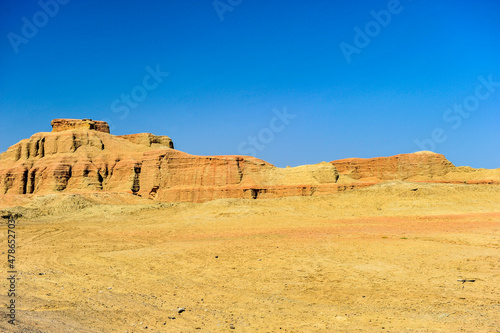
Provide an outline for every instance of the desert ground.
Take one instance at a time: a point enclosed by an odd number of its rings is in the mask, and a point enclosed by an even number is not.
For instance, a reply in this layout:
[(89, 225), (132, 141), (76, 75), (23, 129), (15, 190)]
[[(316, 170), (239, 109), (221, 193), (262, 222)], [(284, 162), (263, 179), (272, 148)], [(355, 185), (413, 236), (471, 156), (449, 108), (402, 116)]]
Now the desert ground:
[[(318, 197), (293, 197), (274, 199), (224, 199), (201, 203), (159, 203), (129, 194), (111, 193), (54, 194), (44, 195), (4, 195), (0, 201), (3, 214), (21, 213), (16, 223), (17, 324), (14, 328), (3, 314), (0, 323), (1, 332), (308, 332), (500, 332), (500, 186), (388, 182), (369, 187)], [(3, 219), (1, 234), (1, 254), (7, 263), (7, 220)], [(7, 305), (6, 265), (2, 265), (0, 302)], [(463, 283), (460, 279), (476, 280)]]

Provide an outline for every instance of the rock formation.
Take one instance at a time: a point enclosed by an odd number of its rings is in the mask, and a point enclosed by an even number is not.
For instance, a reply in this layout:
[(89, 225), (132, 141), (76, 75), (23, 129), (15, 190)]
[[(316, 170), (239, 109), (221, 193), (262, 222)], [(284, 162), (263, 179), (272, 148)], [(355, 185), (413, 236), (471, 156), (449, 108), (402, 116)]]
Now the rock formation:
[(150, 133), (140, 133), (138, 134), (134, 134), (117, 136), (118, 138), (122, 138), (127, 140), (133, 143), (141, 145), (145, 145), (149, 147), (166, 148), (174, 148), (173, 141), (169, 137), (165, 136), (157, 136)]
[(174, 149), (173, 141), (167, 136), (157, 136), (147, 133), (117, 136), (111, 135), (107, 123), (101, 121), (57, 119), (52, 121), (53, 131), (49, 133), (38, 133), (12, 146), (0, 156), (0, 194), (35, 194), (106, 191), (111, 192), (127, 192), (160, 201), (182, 201), (201, 202), (222, 198), (273, 198), (277, 197), (322, 195), (370, 185), (387, 180), (433, 181), (446, 182), (463, 182), (465, 177), (468, 182), (499, 183), (498, 170), (456, 168), (441, 155), (427, 152), (369, 159), (349, 159), (290, 168), (278, 168), (260, 159), (246, 156), (195, 156)]
[(109, 127), (107, 123), (103, 121), (94, 121), (91, 119), (55, 119), (51, 121), (52, 128), (52, 132), (59, 132), (72, 129), (80, 129), (93, 130), (108, 133), (110, 133)]
[(115, 136), (106, 132), (107, 124), (103, 122), (67, 120), (53, 120), (53, 133), (39, 133), (12, 146), (4, 153), (0, 155), (0, 194), (42, 194), (60, 192), (104, 191), (127, 192), (162, 201), (191, 201), (198, 202), (221, 198), (265, 198), (295, 195), (313, 195), (333, 192), (349, 188), (349, 186), (335, 184), (339, 174), (333, 165), (326, 163), (310, 166), (282, 169), (256, 158), (243, 156), (196, 156), (174, 150), (172, 140), (165, 136), (156, 136), (149, 133)]
[(330, 162), (338, 169), (339, 173), (356, 180), (374, 181), (397, 180), (427, 180), (438, 179), (453, 170), (456, 167), (442, 155), (426, 151), (409, 154), (402, 154), (388, 157), (366, 158), (349, 158)]
[(429, 151), (421, 151), (415, 153), (407, 154), (403, 154), (387, 157), (365, 158), (351, 158), (338, 160), (329, 162), (336, 167), (341, 177), (343, 183), (356, 182), (371, 182), (392, 181), (394, 180), (403, 181), (454, 183), (485, 184), (495, 184), (500, 183), (500, 169), (493, 170), (481, 169), (475, 169), (468, 167), (456, 167), (441, 154), (434, 153)]

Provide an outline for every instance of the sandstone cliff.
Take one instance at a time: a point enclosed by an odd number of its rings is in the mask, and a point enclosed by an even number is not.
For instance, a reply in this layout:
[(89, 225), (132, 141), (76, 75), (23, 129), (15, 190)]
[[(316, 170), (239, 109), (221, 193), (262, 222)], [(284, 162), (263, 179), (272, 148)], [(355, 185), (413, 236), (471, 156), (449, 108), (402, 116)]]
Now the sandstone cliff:
[(58, 132), (73, 129), (81, 129), (101, 131), (101, 132), (110, 133), (109, 127), (107, 123), (103, 121), (94, 121), (91, 119), (55, 119), (51, 121), (52, 128), (52, 132)]
[(336, 167), (341, 177), (342, 183), (358, 182), (377, 182), (394, 180), (405, 181), (430, 182), (461, 183), (469, 183), (492, 184), (500, 182), (500, 169), (493, 170), (481, 169), (475, 169), (468, 167), (456, 167), (441, 154), (425, 151), (408, 154), (403, 154), (387, 157), (365, 158), (350, 158), (329, 162)]
[(78, 122), (72, 121), (65, 122), (59, 120), (53, 123), (58, 129), (49, 133), (38, 133), (16, 144), (0, 155), (0, 194), (42, 194), (60, 192), (102, 191), (117, 192), (129, 192), (156, 200), (167, 201), (191, 201), (198, 202), (221, 198), (260, 198), (296, 195), (313, 195), (343, 190), (350, 187), (336, 184), (338, 173), (333, 165), (326, 163), (316, 165), (282, 169), (256, 158), (241, 156), (196, 156), (174, 150), (172, 140), (165, 136), (155, 136), (149, 133), (119, 136), (114, 136), (96, 127), (88, 128)]
[(441, 177), (454, 169), (454, 165), (446, 159), (443, 155), (425, 151), (411, 154), (402, 154), (388, 157), (366, 158), (368, 159), (358, 158), (351, 158), (333, 161), (331, 162), (338, 170), (340, 174), (346, 175), (353, 179), (360, 180), (380, 181), (381, 180), (429, 180)]
[(475, 169), (464, 167), (457, 168), (442, 155), (426, 152), (368, 159), (355, 158), (290, 168), (278, 168), (260, 159), (246, 156), (195, 156), (174, 149), (173, 141), (168, 136), (157, 136), (147, 133), (117, 136), (109, 134), (109, 128), (105, 122), (57, 119), (52, 122), (53, 132), (34, 134), (31, 138), (22, 140), (0, 155), (0, 195), (9, 195), (86, 192), (104, 191), (109, 192), (125, 192), (160, 201), (182, 201), (201, 202), (222, 198), (273, 198), (277, 197), (322, 195), (371, 185), (388, 180), (483, 183), (498, 183), (500, 179), (500, 169), (494, 170)]

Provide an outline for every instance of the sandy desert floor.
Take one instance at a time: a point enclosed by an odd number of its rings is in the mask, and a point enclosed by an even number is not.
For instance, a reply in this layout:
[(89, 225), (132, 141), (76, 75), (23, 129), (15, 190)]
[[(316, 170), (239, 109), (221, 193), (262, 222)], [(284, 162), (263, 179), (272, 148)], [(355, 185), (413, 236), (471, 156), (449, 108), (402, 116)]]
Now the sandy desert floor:
[[(16, 234), (17, 304), (17, 327), (10, 326), (3, 314), (0, 319), (0, 332), (313, 332), (500, 332), (500, 185), (454, 185), (393, 182), (322, 197), (300, 197), (260, 200), (219, 200), (200, 204), (182, 203), (168, 204), (110, 194), (50, 195), (25, 199), (2, 197), (2, 206), (22, 205), (23, 216), (17, 220)], [(6, 264), (1, 266), (0, 303), (7, 304)], [(7, 227), (4, 219), (0, 232), (2, 258), (7, 262)], [(476, 281), (463, 283), (456, 280), (466, 278)]]

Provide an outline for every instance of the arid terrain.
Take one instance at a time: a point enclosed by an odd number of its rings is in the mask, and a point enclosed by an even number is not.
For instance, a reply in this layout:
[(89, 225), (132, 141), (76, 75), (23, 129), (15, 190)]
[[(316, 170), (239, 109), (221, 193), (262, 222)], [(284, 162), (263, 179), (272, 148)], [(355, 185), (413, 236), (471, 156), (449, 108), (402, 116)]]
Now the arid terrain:
[[(176, 150), (170, 137), (145, 133), (117, 136), (110, 134), (107, 122), (84, 119), (53, 119), (51, 132), (36, 133), (0, 154), (0, 201), (2, 266), (0, 304), (16, 303), (15, 326), (9, 324), (11, 309), (6, 309), (0, 322), (0, 332), (231, 332), (500, 332), (500, 169), (477, 169), (455, 166), (442, 155), (427, 151), (385, 157), (344, 159), (284, 169), (250, 156), (196, 156)], [(8, 279), (15, 270), (15, 282)]]
[[(219, 332), (230, 331), (251, 332), (498, 332), (500, 307), (500, 186), (387, 182), (374, 186), (317, 197), (294, 197), (258, 200), (246, 199), (223, 199), (201, 203), (157, 203), (127, 193), (101, 193), (26, 195), (4, 195), (0, 201), (4, 212), (21, 213), (16, 226), (18, 285), (18, 325), (14, 331), (4, 318), (0, 323), (1, 332)], [(7, 228), (1, 228), (2, 253), (5, 257)], [(8, 304), (7, 294), (1, 292), (0, 303)], [(3, 277), (0, 289), (7, 290), (7, 281)], [(463, 283), (458, 279), (472, 279), (476, 281)]]

